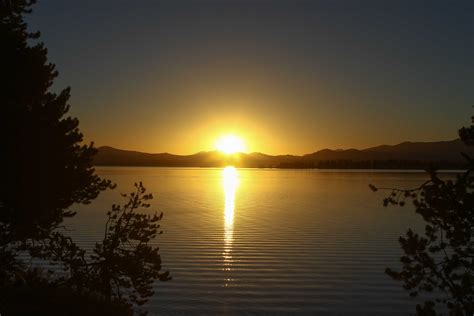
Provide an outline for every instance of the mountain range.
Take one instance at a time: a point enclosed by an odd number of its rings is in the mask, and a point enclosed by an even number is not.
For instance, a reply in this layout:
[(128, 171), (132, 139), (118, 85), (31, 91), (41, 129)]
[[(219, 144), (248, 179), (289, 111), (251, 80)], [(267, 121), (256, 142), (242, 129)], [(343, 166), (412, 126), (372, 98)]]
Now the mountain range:
[(176, 155), (168, 153), (147, 153), (118, 149), (106, 146), (100, 147), (94, 161), (94, 165), (107, 166), (155, 166), (178, 167), (220, 167), (228, 165), (233, 165), (237, 167), (262, 168), (362, 168), (415, 169), (424, 168), (429, 164), (442, 169), (461, 168), (465, 165), (465, 160), (462, 156), (461, 152), (474, 156), (474, 149), (463, 144), (460, 139), (450, 141), (426, 142), (405, 142), (395, 145), (383, 145), (360, 150), (356, 149), (335, 150), (325, 149), (301, 156), (293, 155), (269, 155), (261, 153), (239, 153), (228, 155), (216, 151), (202, 152), (190, 155)]

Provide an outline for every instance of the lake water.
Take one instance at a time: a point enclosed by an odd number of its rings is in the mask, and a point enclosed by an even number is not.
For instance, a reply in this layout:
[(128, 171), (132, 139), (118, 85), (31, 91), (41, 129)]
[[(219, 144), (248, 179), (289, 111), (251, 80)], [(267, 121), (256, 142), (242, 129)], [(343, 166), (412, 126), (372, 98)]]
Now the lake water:
[(399, 267), (400, 248), (397, 239), (408, 227), (423, 228), (420, 217), (415, 214), (412, 207), (399, 208), (382, 206), (382, 199), (388, 192), (371, 192), (367, 184), (404, 188), (417, 186), (428, 178), (424, 172), (392, 172), (249, 169), (146, 168), (116, 167), (99, 167), (98, 174), (117, 183), (117, 189), (104, 193), (90, 205), (77, 207), (78, 215), (67, 223), (74, 228), (72, 235), (83, 246), (90, 247), (103, 236), (105, 214), (113, 203), (122, 203), (119, 192), (132, 192), (134, 182), (141, 181), (155, 197), (148, 212), (155, 210), (163, 212), (162, 233), (154, 242), (159, 245), (165, 270), (171, 271), (172, 281), (155, 283), (155, 294), (146, 305), (150, 315), (176, 313), (222, 314), (267, 312), (272, 313), (309, 313), (321, 315), (404, 315), (414, 312), (415, 303), (400, 286), (384, 273), (385, 266)]

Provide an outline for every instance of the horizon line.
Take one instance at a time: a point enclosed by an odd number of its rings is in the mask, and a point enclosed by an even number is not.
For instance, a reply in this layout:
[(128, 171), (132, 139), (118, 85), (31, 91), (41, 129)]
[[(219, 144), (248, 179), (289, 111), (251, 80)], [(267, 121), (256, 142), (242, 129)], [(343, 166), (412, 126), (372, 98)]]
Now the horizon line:
[(190, 156), (195, 155), (201, 153), (210, 153), (214, 152), (229, 156), (237, 154), (261, 154), (271, 156), (302, 156), (319, 152), (325, 150), (340, 151), (355, 150), (362, 151), (378, 147), (385, 146), (396, 146), (404, 144), (423, 143), (423, 144), (430, 143), (453, 142), (459, 140), (459, 137), (454, 139), (449, 140), (429, 141), (403, 141), (399, 143), (393, 144), (382, 144), (368, 147), (364, 148), (356, 148), (352, 147), (348, 148), (342, 148), (332, 149), (328, 147), (309, 152), (302, 154), (293, 154), (289, 153), (281, 154), (269, 154), (262, 152), (257, 151), (249, 152), (236, 152), (231, 154), (227, 154), (219, 151), (217, 149), (211, 150), (203, 150), (196, 152), (188, 154), (177, 154), (169, 152), (150, 152), (131, 149), (125, 149), (112, 146), (108, 145), (96, 146), (95, 148), (97, 149), (105, 147), (110, 148), (117, 150), (156, 155), (157, 154), (168, 154), (178, 156)]

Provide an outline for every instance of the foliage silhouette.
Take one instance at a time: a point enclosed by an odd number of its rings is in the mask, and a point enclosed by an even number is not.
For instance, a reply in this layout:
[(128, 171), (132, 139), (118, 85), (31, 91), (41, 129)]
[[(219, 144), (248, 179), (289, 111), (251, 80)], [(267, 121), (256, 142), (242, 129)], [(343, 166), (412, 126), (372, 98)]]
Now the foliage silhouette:
[(89, 315), (123, 315), (132, 316), (133, 312), (128, 306), (119, 302), (108, 302), (94, 294), (85, 291), (81, 293), (67, 285), (61, 283), (56, 279), (51, 278), (48, 272), (37, 268), (18, 272), (22, 274), (14, 283), (10, 283), (5, 286), (0, 287), (0, 301), (1, 313), (5, 315), (62, 315), (76, 316)]
[(41, 257), (62, 265), (68, 276), (58, 279), (59, 284), (75, 288), (80, 294), (93, 293), (108, 302), (117, 302), (132, 309), (144, 304), (153, 293), (152, 286), (156, 280), (167, 281), (171, 279), (168, 271), (161, 273), (161, 258), (159, 254), (159, 248), (153, 246), (148, 243), (160, 234), (158, 222), (162, 219), (163, 213), (144, 214), (136, 212), (141, 208), (150, 208), (148, 201), (153, 198), (151, 194), (146, 194), (146, 190), (141, 183), (135, 184), (136, 192), (121, 195), (129, 200), (123, 206), (113, 205), (107, 216), (103, 241), (96, 244), (92, 254), (86, 256), (86, 251), (77, 246), (72, 239), (59, 232), (54, 232), (50, 238), (44, 239), (29, 248), (35, 257)]
[[(100, 306), (93, 314), (133, 315), (133, 307), (142, 304), (153, 294), (152, 284), (156, 279), (165, 281), (170, 279), (168, 272), (161, 272), (161, 258), (156, 247), (149, 244), (150, 240), (157, 237), (161, 215), (137, 214), (137, 208), (148, 207), (147, 201), (152, 199), (141, 183), (136, 185), (137, 192), (125, 196), (130, 201), (122, 207), (114, 205), (108, 215), (104, 240), (97, 244), (92, 255), (76, 245), (71, 238), (63, 234), (63, 220), (76, 214), (69, 208), (75, 203), (90, 204), (102, 191), (116, 187), (108, 180), (100, 179), (92, 166), (92, 160), (97, 151), (92, 144), (83, 145), (83, 136), (78, 127), (79, 119), (67, 116), (69, 108), (70, 87), (55, 93), (50, 90), (58, 74), (54, 65), (48, 62), (46, 49), (42, 43), (38, 43), (39, 32), (29, 33), (23, 15), (30, 13), (35, 0), (0, 0), (0, 35), (2, 45), (0, 51), (0, 145), (0, 162), (2, 178), (0, 191), (0, 313), (16, 314), (22, 311), (41, 312), (48, 314), (60, 314), (66, 311), (56, 310), (65, 302), (70, 302), (75, 310), (65, 312), (72, 314), (91, 313), (90, 306)], [(60, 277), (52, 277), (49, 272), (43, 273), (39, 270), (30, 268), (18, 255), (20, 251), (26, 251), (33, 257), (45, 259), (62, 266), (66, 273)], [(31, 301), (31, 307), (21, 303), (26, 299)], [(60, 297), (61, 302), (47, 296), (54, 295)]]
[(70, 87), (58, 93), (51, 92), (50, 88), (58, 74), (54, 65), (47, 61), (47, 50), (42, 43), (30, 44), (39, 38), (39, 32), (29, 33), (23, 16), (31, 11), (31, 6), (36, 2), (29, 0), (1, 0), (0, 5), (0, 36), (2, 40), (0, 64), (0, 105), (0, 141), (2, 148), (0, 155), (0, 165), (2, 177), (0, 184), (0, 222), (3, 230), (9, 230), (9, 239), (20, 240), (47, 235), (50, 231), (59, 226), (65, 217), (70, 217), (75, 214), (68, 208), (74, 203), (88, 203), (99, 195), (101, 191), (113, 187), (110, 181), (102, 179), (93, 172), (92, 159), (96, 151), (92, 144), (82, 145), (83, 136), (78, 128), (79, 121), (75, 118), (66, 116), (69, 108)]
[[(407, 201), (412, 201), (416, 212), (422, 216), (426, 224), (424, 234), (419, 234), (409, 229), (405, 236), (401, 236), (399, 241), (404, 253), (400, 260), (402, 264), (401, 270), (397, 271), (387, 268), (386, 273), (395, 280), (403, 282), (403, 287), (409, 291), (410, 296), (415, 297), (422, 292), (433, 292), (434, 299), (425, 301), (423, 305), (416, 305), (417, 315), (437, 315), (437, 304), (445, 305), (450, 315), (471, 315), (474, 311), (474, 184), (473, 168), (474, 170), (474, 161), (468, 156), (463, 154), (467, 161), (467, 167), (465, 172), (457, 175), (455, 180), (444, 180), (432, 169), (426, 170), (431, 178), (416, 189), (378, 188), (370, 184), (371, 189), (375, 191), (379, 189), (391, 190), (391, 194), (383, 202), (384, 206), (393, 205), (404, 206)], [(474, 146), (474, 124), (469, 127), (460, 129), (459, 134), (465, 144)]]
[(23, 0), (1, 0), (0, 5), (0, 35), (2, 45), (0, 51), (0, 143), (2, 147), (0, 154), (0, 171), (2, 178), (0, 185), (0, 262), (2, 266), (0, 273), (0, 281), (6, 281), (10, 273), (22, 268), (22, 264), (15, 257), (17, 245), (31, 238), (36, 239), (44, 237), (60, 225), (64, 218), (73, 216), (74, 212), (68, 209), (74, 203), (89, 203), (102, 191), (113, 186), (110, 181), (102, 179), (95, 174), (91, 164), (96, 150), (92, 145), (82, 145), (82, 135), (78, 128), (78, 119), (64, 116), (68, 113), (69, 88), (63, 90), (58, 94), (49, 91), (57, 74), (53, 65), (47, 61), (47, 51), (42, 43), (30, 44), (39, 38), (39, 32), (29, 33), (23, 16), (31, 12), (31, 8), (35, 1)]

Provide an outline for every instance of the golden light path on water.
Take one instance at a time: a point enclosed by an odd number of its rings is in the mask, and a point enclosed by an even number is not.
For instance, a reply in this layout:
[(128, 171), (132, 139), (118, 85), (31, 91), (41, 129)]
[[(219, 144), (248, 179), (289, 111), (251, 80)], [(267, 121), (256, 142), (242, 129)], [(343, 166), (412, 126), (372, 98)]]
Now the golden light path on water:
[[(237, 169), (234, 167), (229, 166), (224, 168), (222, 172), (223, 184), (224, 195), (225, 199), (224, 214), (224, 249), (223, 253), (224, 265), (224, 271), (231, 271), (232, 259), (233, 228), (234, 222), (235, 199), (237, 188), (239, 184), (239, 181)], [(228, 286), (232, 279), (226, 275), (224, 285)]]

